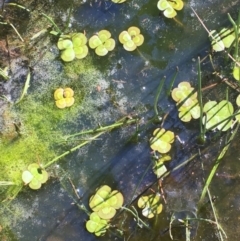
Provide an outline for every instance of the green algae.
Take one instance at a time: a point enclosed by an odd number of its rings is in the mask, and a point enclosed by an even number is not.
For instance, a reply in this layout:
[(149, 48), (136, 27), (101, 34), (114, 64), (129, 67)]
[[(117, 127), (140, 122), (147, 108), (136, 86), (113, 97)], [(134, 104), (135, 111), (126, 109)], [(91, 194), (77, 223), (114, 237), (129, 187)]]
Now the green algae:
[[(92, 90), (96, 88), (96, 84), (98, 80), (102, 75), (93, 67), (91, 57), (83, 61), (77, 60), (70, 64), (63, 64), (63, 71), (58, 74), (54, 70), (52, 75), (48, 73), (48, 79), (45, 83), (41, 85), (33, 78), (30, 88), (31, 93), (25, 96), (19, 104), (9, 106), (6, 117), (8, 122), (16, 122), (17, 119), (20, 127), (17, 133), (13, 124), (12, 133), (13, 137), (2, 136), (2, 140), (0, 144), (0, 154), (1, 158), (0, 163), (0, 180), (5, 181), (10, 181), (14, 183), (14, 187), (10, 187), (6, 188), (5, 193), (1, 195), (0, 200), (16, 196), (17, 193), (23, 186), (21, 175), (30, 163), (37, 162), (45, 164), (58, 155), (70, 147), (64, 143), (64, 135), (80, 131), (71, 127), (67, 128), (71, 123), (75, 123), (81, 112), (90, 114), (94, 107), (90, 106), (95, 103), (92, 101), (90, 105), (85, 99), (90, 100)], [(58, 109), (55, 104), (54, 96), (54, 90), (59, 87), (71, 87), (74, 91), (75, 102), (72, 107), (64, 109)], [(52, 55), (47, 54), (46, 59)]]

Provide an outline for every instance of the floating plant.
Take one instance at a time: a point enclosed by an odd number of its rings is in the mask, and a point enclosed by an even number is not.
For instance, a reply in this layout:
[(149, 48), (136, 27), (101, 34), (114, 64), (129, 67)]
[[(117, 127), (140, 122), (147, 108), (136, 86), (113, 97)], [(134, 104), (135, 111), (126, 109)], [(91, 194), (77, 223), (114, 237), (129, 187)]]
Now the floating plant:
[(239, 108), (240, 106), (240, 94), (239, 94), (236, 99), (236, 103)]
[(115, 41), (112, 37), (111, 39), (111, 34), (109, 31), (105, 30), (100, 30), (96, 35), (92, 36), (89, 40), (89, 44), (90, 48), (95, 49), (95, 53), (100, 56), (105, 56), (108, 52), (113, 50), (115, 47)]
[(86, 223), (86, 230), (87, 228), (88, 232), (93, 233), (97, 236), (101, 236), (105, 234), (106, 231), (109, 227), (108, 221), (99, 217), (99, 216), (96, 212), (92, 212), (90, 216), (90, 221), (89, 219)]
[(233, 69), (233, 76), (236, 80), (240, 81), (240, 67), (239, 66), (235, 64), (234, 68)]
[(197, 97), (197, 92), (194, 92), (194, 88), (192, 87), (191, 86), (189, 82), (184, 81), (179, 83), (177, 88), (174, 88), (171, 94), (172, 98), (177, 102), (181, 102), (187, 100), (191, 97), (192, 99), (196, 99)]
[[(239, 94), (236, 99), (236, 103), (239, 108), (240, 106), (240, 94)], [(237, 113), (239, 113), (239, 114), (235, 116), (236, 120), (239, 122), (240, 122), (240, 110), (238, 110)]]
[(150, 140), (150, 146), (152, 150), (157, 151), (160, 153), (166, 153), (170, 151), (171, 147), (171, 143), (173, 143), (174, 139), (174, 133), (170, 131), (166, 131), (163, 127), (162, 129), (158, 128), (156, 129), (155, 129), (153, 133), (153, 137)]
[(153, 171), (157, 176), (158, 178), (162, 176), (167, 170), (164, 164), (164, 162), (172, 160), (170, 159), (172, 158), (168, 155), (162, 155), (157, 161), (156, 159), (153, 167)]
[(219, 51), (223, 51), (225, 48), (229, 48), (231, 46), (235, 39), (235, 35), (233, 29), (231, 29), (223, 28), (218, 34), (216, 30), (212, 30), (209, 34), (209, 35), (211, 42), (213, 50), (217, 52)]
[(62, 50), (61, 55), (61, 59), (66, 62), (70, 62), (74, 60), (75, 58), (80, 59), (81, 59), (87, 56), (88, 52), (88, 48), (86, 44), (87, 43), (87, 39), (85, 35), (82, 33), (73, 33), (69, 35), (65, 35), (59, 38), (57, 45), (60, 51), (61, 50)]
[(125, 50), (130, 51), (134, 51), (137, 47), (142, 45), (144, 41), (144, 36), (140, 33), (140, 29), (136, 27), (132, 26), (133, 27), (128, 28), (128, 30), (120, 33), (119, 38), (120, 43), (122, 43)]
[(174, 88), (171, 94), (172, 97), (177, 103), (179, 113), (179, 117), (182, 121), (187, 122), (189, 122), (192, 118), (197, 119), (200, 117), (200, 108), (197, 97), (197, 92), (194, 92), (194, 88), (192, 87), (191, 86), (189, 82), (184, 81), (184, 82), (179, 83), (177, 88)]
[(177, 14), (178, 13), (174, 10), (182, 10), (182, 9), (184, 5), (182, 0), (173, 0), (175, 1), (167, 0), (159, 0), (157, 4), (157, 6), (159, 10), (163, 11), (164, 16), (168, 18), (174, 18)]
[[(234, 110), (233, 109), (232, 103), (226, 100), (222, 100), (222, 101), (218, 103), (215, 101), (210, 101), (205, 104), (203, 110), (205, 114), (202, 121), (205, 126), (206, 124), (206, 129), (217, 129), (223, 131), (225, 131), (231, 128), (232, 123), (231, 116), (232, 115)], [(228, 120), (224, 120), (228, 118), (230, 119)]]
[(99, 215), (99, 217), (103, 219), (108, 220), (114, 217), (116, 213), (116, 209), (118, 209), (122, 207), (124, 200), (123, 196), (119, 191), (115, 190), (112, 191), (110, 187), (106, 185), (105, 185), (96, 190), (96, 194), (91, 197), (89, 203), (90, 208)]
[(196, 98), (195, 100), (189, 99), (189, 100), (179, 107), (178, 112), (179, 110), (179, 118), (184, 122), (189, 122), (192, 118), (197, 119), (200, 117), (200, 107), (198, 103), (198, 101)]
[(153, 218), (154, 216), (155, 215), (160, 214), (162, 211), (163, 206), (160, 202), (160, 196), (155, 194), (150, 194), (152, 195), (144, 196), (140, 197), (138, 201), (138, 207), (142, 209), (143, 209), (142, 212), (143, 216), (147, 217), (148, 218)]
[(48, 179), (48, 174), (45, 170), (41, 168), (39, 164), (35, 163), (33, 163), (28, 166), (27, 170), (25, 170), (22, 174), (22, 178), (23, 182), (27, 185), (28, 184), (30, 188), (36, 190), (41, 188), (42, 184), (46, 182)]
[(74, 99), (73, 94), (74, 96), (74, 91), (70, 88), (69, 87), (64, 89), (63, 88), (59, 88), (55, 90), (54, 95), (55, 102), (57, 107), (61, 109), (72, 106), (74, 103)]
[(111, 0), (112, 2), (120, 4), (121, 3), (125, 2), (127, 0)]

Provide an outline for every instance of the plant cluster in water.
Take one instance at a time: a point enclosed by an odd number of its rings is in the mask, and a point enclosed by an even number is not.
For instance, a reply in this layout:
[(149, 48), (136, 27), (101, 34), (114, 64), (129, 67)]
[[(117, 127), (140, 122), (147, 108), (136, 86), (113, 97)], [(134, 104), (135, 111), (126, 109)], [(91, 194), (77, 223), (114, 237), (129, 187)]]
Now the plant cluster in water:
[(182, 9), (184, 5), (182, 0), (173, 0), (175, 1), (169, 0), (159, 0), (157, 4), (157, 6), (159, 10), (163, 11), (164, 16), (168, 18), (174, 18), (177, 14), (178, 13), (174, 10), (182, 10)]
[(118, 190), (114, 190), (112, 191), (110, 187), (106, 185), (104, 185), (97, 189), (95, 194), (91, 197), (89, 201), (89, 205), (93, 212), (90, 217), (90, 220), (87, 221), (86, 226), (87, 230), (91, 233), (93, 233), (98, 236), (103, 235), (108, 227), (107, 223), (115, 216), (116, 212), (116, 210), (122, 207), (124, 200), (123, 196)]
[(219, 52), (217, 51), (222, 51), (226, 48), (230, 48), (234, 41), (236, 37), (235, 36), (234, 30), (232, 29), (223, 28), (218, 34), (216, 30), (212, 30), (209, 34), (209, 35), (211, 42), (213, 50)]
[(223, 50), (224, 52), (225, 48), (232, 50), (231, 49), (230, 47), (234, 46), (235, 48), (233, 58), (230, 59), (233, 60), (234, 67), (232, 72), (233, 76), (236, 80), (240, 81), (240, 67), (238, 53), (239, 32), (239, 28), (233, 20), (229, 14), (228, 15), (229, 19), (233, 25), (233, 28), (225, 28), (221, 29), (219, 33), (216, 30), (212, 30), (209, 34), (209, 35), (213, 50), (218, 52)]
[(74, 99), (73, 94), (74, 96), (74, 92), (71, 88), (67, 87), (69, 88), (59, 88), (55, 90), (54, 95), (55, 102), (57, 107), (61, 109), (66, 108), (64, 107), (69, 107), (73, 105), (75, 100)]
[(131, 27), (126, 31), (124, 31), (120, 33), (119, 38), (120, 43), (122, 43), (125, 50), (130, 51), (132, 51), (136, 49), (137, 47), (142, 45), (144, 41), (144, 37), (143, 36), (140, 32), (140, 29), (136, 27)]
[(35, 163), (33, 163), (28, 166), (27, 170), (25, 170), (22, 174), (22, 179), (26, 186), (28, 184), (30, 188), (36, 190), (41, 188), (42, 184), (46, 182), (48, 179), (48, 174), (45, 170), (41, 168), (39, 164)]
[(61, 59), (66, 62), (69, 62), (74, 60), (75, 58), (80, 59), (84, 58), (86, 57), (88, 53), (87, 40), (86, 36), (82, 33), (71, 33), (73, 34), (65, 35), (61, 36), (58, 41), (57, 45), (59, 49), (59, 50), (63, 51), (61, 53)]
[(176, 101), (179, 113), (179, 117), (182, 121), (187, 122), (189, 122), (192, 118), (197, 119), (200, 117), (200, 108), (197, 97), (197, 92), (195, 92), (193, 87), (191, 87), (190, 83), (185, 81), (180, 83), (179, 83), (177, 88), (174, 88), (171, 94), (172, 98)]
[(162, 176), (167, 170), (164, 164), (164, 163), (169, 161), (171, 160), (171, 156), (170, 156), (166, 154), (162, 155), (156, 159), (155, 157), (154, 160), (153, 171), (158, 178)]
[[(80, 59), (87, 57), (88, 52), (87, 41), (87, 37), (82, 33), (74, 33), (67, 35), (63, 35), (59, 38), (57, 46), (61, 51), (61, 59), (65, 62), (72, 62), (75, 58)], [(101, 30), (96, 34), (91, 37), (88, 42), (91, 49), (95, 49), (95, 53), (100, 56), (105, 56), (108, 52), (113, 50), (115, 47), (115, 40), (111, 37), (111, 33), (107, 30)], [(136, 27), (132, 26), (126, 31), (121, 32), (119, 36), (119, 40), (123, 45), (124, 49), (128, 51), (132, 51), (143, 44), (144, 38), (142, 34), (140, 34), (140, 29)]]
[(170, 151), (171, 147), (171, 143), (175, 142), (174, 141), (174, 133), (171, 131), (166, 131), (163, 127), (162, 129), (158, 128), (156, 129), (155, 129), (153, 133), (153, 137), (150, 140), (150, 145), (151, 149), (160, 153), (166, 153)]
[(205, 114), (202, 121), (203, 123), (206, 127), (206, 129), (216, 129), (224, 131), (226, 131), (230, 128), (231, 128), (233, 121), (231, 117), (234, 111), (232, 103), (226, 100), (223, 100), (218, 103), (215, 101), (210, 101), (205, 104), (203, 110)]
[(111, 34), (109, 31), (105, 30), (100, 30), (96, 35), (92, 36), (89, 40), (89, 44), (90, 48), (95, 49), (95, 53), (100, 56), (104, 56), (109, 52), (107, 51), (112, 51), (115, 47), (115, 41), (112, 37), (111, 39)]
[(142, 215), (148, 218), (153, 218), (154, 216), (155, 215), (160, 214), (162, 211), (163, 206), (160, 201), (160, 195), (155, 194), (151, 194), (147, 196), (141, 196), (138, 201), (138, 207), (142, 209)]

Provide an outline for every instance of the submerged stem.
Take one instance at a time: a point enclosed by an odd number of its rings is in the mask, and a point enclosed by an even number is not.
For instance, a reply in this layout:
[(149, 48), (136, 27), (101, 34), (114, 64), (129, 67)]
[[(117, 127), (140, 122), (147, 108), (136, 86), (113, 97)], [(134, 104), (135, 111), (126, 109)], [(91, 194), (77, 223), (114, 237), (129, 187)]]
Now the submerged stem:
[(133, 119), (125, 121), (122, 120), (121, 122), (117, 122), (111, 125), (103, 127), (99, 127), (99, 128), (81, 132), (70, 136), (70, 137), (82, 134), (92, 134), (97, 133), (92, 137), (76, 146), (58, 156), (54, 158), (43, 166), (43, 168), (47, 168), (48, 167), (63, 157), (80, 148), (84, 146), (92, 141), (97, 139), (100, 136), (108, 131), (121, 126), (125, 124), (129, 124), (136, 123), (137, 121), (137, 119)]
[(201, 92), (202, 86), (201, 72), (200, 57), (198, 57), (198, 100), (200, 108), (200, 140), (203, 144), (205, 141), (205, 127), (203, 130), (203, 122), (202, 124), (203, 116), (203, 111), (202, 94), (202, 90)]
[(237, 59), (238, 57), (238, 27), (235, 22), (232, 18), (230, 14), (228, 12), (228, 17), (233, 26), (235, 34), (235, 41), (236, 41), (234, 54), (234, 58)]
[(159, 115), (157, 107), (158, 102), (160, 95), (162, 91), (162, 88), (166, 78), (166, 76), (164, 76), (161, 80), (158, 86), (156, 94), (154, 101), (154, 109), (156, 117), (160, 116)]
[(40, 14), (45, 17), (55, 28), (57, 30), (58, 34), (61, 34), (62, 32), (58, 27), (51, 17), (50, 17), (47, 15), (43, 13)]
[(137, 213), (136, 214), (130, 209), (125, 207), (121, 207), (121, 209), (123, 209), (127, 211), (133, 215), (137, 220), (138, 222), (139, 220), (141, 224), (142, 223), (147, 229), (151, 230), (147, 224), (140, 218), (139, 217)]

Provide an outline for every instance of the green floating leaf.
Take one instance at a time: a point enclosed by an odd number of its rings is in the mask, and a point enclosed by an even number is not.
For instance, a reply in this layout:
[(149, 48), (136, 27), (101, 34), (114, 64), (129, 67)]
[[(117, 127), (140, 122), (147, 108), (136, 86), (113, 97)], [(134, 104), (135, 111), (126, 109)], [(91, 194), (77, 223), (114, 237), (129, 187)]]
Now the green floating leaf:
[(150, 194), (152, 195), (144, 196), (140, 197), (138, 201), (138, 207), (142, 209), (143, 209), (142, 212), (143, 216), (147, 217), (148, 218), (152, 218), (156, 215), (161, 213), (162, 211), (163, 206), (160, 202), (160, 196), (155, 194)]
[(192, 87), (191, 86), (189, 82), (184, 81), (180, 83), (179, 83), (177, 88), (174, 88), (171, 94), (172, 98), (177, 102), (177, 105), (179, 113), (179, 118), (184, 122), (189, 122), (192, 118), (197, 119), (200, 117), (200, 108), (197, 97), (197, 92), (194, 92), (194, 88)]
[(231, 46), (235, 39), (235, 35), (233, 29), (231, 29), (223, 28), (219, 33), (220, 36), (223, 43), (225, 47), (225, 48), (229, 48)]
[(209, 34), (209, 35), (212, 45), (213, 50), (217, 52), (222, 51), (226, 48), (225, 47), (224, 44), (216, 30), (212, 30)]
[(240, 67), (236, 65), (235, 66), (233, 69), (233, 77), (237, 80), (239, 81), (240, 79)]
[(97, 236), (101, 236), (105, 234), (106, 231), (109, 227), (109, 225), (107, 221), (100, 218), (98, 214), (94, 212), (90, 215), (90, 221), (89, 219), (86, 223), (86, 230), (87, 228), (88, 232), (93, 233)]
[(116, 209), (118, 209), (122, 207), (124, 200), (123, 196), (119, 191), (115, 190), (112, 191), (110, 187), (106, 185), (104, 185), (97, 189), (95, 194), (91, 197), (89, 201), (89, 205), (92, 210), (97, 213), (100, 218), (108, 220), (114, 217), (116, 213)]
[(88, 48), (86, 44), (87, 43), (87, 39), (85, 35), (82, 33), (73, 33), (69, 35), (62, 35), (59, 39), (57, 45), (60, 51), (61, 50), (62, 50), (61, 55), (61, 59), (65, 62), (70, 62), (74, 60), (76, 56), (77, 59), (81, 59), (86, 57), (88, 53)]
[(120, 4), (121, 3), (125, 2), (127, 0), (111, 0), (112, 2)]
[(166, 131), (163, 127), (162, 129), (158, 128), (153, 132), (153, 136), (150, 140), (150, 146), (152, 150), (157, 151), (160, 153), (166, 153), (170, 151), (171, 147), (171, 143), (173, 143), (174, 139), (174, 133), (170, 131)]
[(239, 108), (240, 106), (240, 94), (239, 94), (236, 99), (236, 103)]
[(39, 189), (42, 185), (44, 183), (48, 180), (48, 174), (45, 170), (41, 168), (39, 164), (35, 163), (33, 163), (29, 165), (27, 169), (29, 170), (25, 170), (22, 174), (22, 179), (25, 184), (29, 184), (29, 186), (30, 188), (35, 190)]
[(182, 10), (182, 9), (184, 5), (182, 0), (177, 0), (173, 1), (169, 0), (159, 0), (157, 4), (158, 9), (162, 11), (163, 11), (164, 16), (168, 18), (174, 18), (177, 14), (178, 13), (174, 10)]
[(90, 48), (95, 49), (95, 53), (100, 56), (105, 56), (108, 52), (113, 50), (115, 47), (115, 40), (111, 38), (111, 34), (109, 31), (105, 30), (100, 30), (97, 35), (92, 36), (89, 40), (89, 44)]
[(73, 48), (73, 44), (71, 40), (70, 39), (66, 39), (60, 38), (57, 44), (57, 45), (59, 49), (59, 50), (63, 50), (69, 48)]
[(22, 174), (22, 179), (25, 184), (29, 184), (32, 180), (34, 176), (33, 176), (31, 172), (26, 170), (26, 172), (25, 170)]
[(71, 88), (67, 87), (68, 88), (59, 88), (55, 90), (54, 95), (55, 102), (57, 107), (61, 109), (66, 108), (64, 107), (69, 107), (73, 105), (75, 100), (74, 101), (74, 97), (73, 99), (74, 92)]
[(231, 126), (233, 121), (231, 118), (232, 115), (234, 110), (232, 105), (231, 102), (227, 101), (228, 100), (224, 100), (218, 103), (215, 101), (210, 101), (205, 104), (203, 110), (205, 112), (205, 116), (203, 118), (203, 124), (206, 125), (206, 129), (216, 129), (223, 131), (225, 131), (232, 127)]
[(81, 47), (87, 44), (87, 40), (86, 36), (82, 33), (75, 33), (73, 34), (72, 35), (72, 40), (73, 46), (74, 48), (79, 47)]
[(127, 31), (122, 31), (119, 36), (119, 40), (121, 44), (122, 43), (125, 50), (130, 51), (134, 51), (137, 47), (142, 45), (144, 41), (144, 37), (141, 33), (140, 35), (140, 29), (134, 26), (130, 27), (129, 27)]

